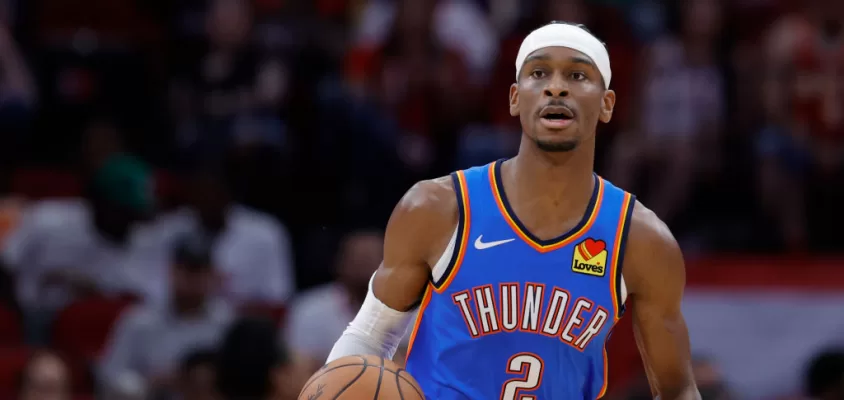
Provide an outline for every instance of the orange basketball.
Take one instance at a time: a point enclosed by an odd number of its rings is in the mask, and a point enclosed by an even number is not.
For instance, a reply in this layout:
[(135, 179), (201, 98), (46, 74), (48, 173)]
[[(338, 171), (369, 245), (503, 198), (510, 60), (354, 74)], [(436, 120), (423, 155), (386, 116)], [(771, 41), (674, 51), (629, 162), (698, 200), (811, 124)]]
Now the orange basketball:
[(298, 399), (303, 400), (333, 399), (344, 400), (375, 399), (380, 400), (425, 400), (424, 395), (418, 384), (410, 374), (393, 362), (376, 356), (366, 355), (359, 356), (349, 356), (338, 359), (324, 366), (309, 379), (300, 393)]

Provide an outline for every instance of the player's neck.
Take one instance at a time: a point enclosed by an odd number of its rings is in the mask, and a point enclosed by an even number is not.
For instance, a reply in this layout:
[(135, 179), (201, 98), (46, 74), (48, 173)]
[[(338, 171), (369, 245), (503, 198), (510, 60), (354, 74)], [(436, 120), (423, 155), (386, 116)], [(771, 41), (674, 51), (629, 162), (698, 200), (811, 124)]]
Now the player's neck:
[(518, 155), (511, 160), (520, 180), (529, 180), (533, 179), (540, 184), (546, 184), (549, 180), (561, 183), (580, 179), (586, 182), (590, 182), (594, 168), (594, 138), (588, 139), (578, 144), (577, 148), (570, 151), (551, 152), (540, 149), (533, 140), (523, 137)]
[(523, 141), (518, 155), (512, 159), (506, 162), (508, 173), (503, 175), (510, 175), (518, 189), (526, 193), (534, 193), (555, 198), (571, 198), (572, 193), (591, 193), (594, 181), (593, 175), (594, 163), (594, 143), (590, 141), (582, 143), (574, 150), (567, 152), (549, 152), (539, 149), (533, 142)]

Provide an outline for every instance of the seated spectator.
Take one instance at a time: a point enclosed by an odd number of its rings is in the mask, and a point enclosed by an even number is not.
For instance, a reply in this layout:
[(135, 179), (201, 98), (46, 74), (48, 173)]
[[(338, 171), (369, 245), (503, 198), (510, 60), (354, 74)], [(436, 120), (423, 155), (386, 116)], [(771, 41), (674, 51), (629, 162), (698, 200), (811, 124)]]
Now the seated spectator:
[(294, 400), (308, 376), (301, 374), (289, 357), (285, 348), (278, 340), (277, 327), (269, 320), (247, 318), (236, 322), (227, 332), (220, 349), (217, 366), (217, 387), (223, 399), (286, 400)]
[(139, 238), (137, 225), (153, 208), (153, 197), (150, 173), (142, 163), (128, 156), (114, 155), (94, 172), (88, 184), (86, 196), (81, 198), (42, 200), (27, 208), (12, 232), (4, 239), (0, 263), (15, 282), (17, 302), (27, 320), (31, 336), (36, 340), (44, 324), (49, 322), (52, 314), (78, 296), (92, 294), (109, 294), (136, 293), (140, 290), (138, 273), (128, 261), (137, 255), (139, 250), (135, 245)]
[(336, 282), (314, 288), (302, 294), (293, 304), (287, 322), (285, 335), (289, 345), (307, 365), (311, 373), (323, 365), (334, 344), (352, 320), (362, 304), (368, 290), (369, 281), (383, 259), (383, 237), (380, 231), (358, 231), (350, 234), (342, 240), (336, 262)]
[[(287, 69), (284, 63), (277, 59), (263, 55), (253, 43), (254, 20), (252, 2), (243, 0), (216, 0), (206, 2), (204, 44), (198, 52), (185, 51), (178, 54), (176, 63), (181, 65), (172, 86), (173, 113), (176, 120), (178, 140), (185, 150), (206, 155), (222, 155), (230, 145), (264, 144), (282, 146), (285, 141), (286, 124), (278, 117), (278, 108), (288, 94)], [(188, 56), (183, 60), (177, 59)]]
[[(447, 150), (466, 116), (478, 101), (472, 98), (478, 87), (471, 80), (484, 74), (470, 72), (465, 55), (445, 37), (438, 34), (439, 18), (449, 18), (447, 25), (455, 22), (466, 23), (459, 36), (464, 39), (475, 29), (481, 29), (482, 24), (472, 20), (461, 20), (466, 16), (443, 17), (444, 10), (456, 3), (449, 1), (423, 1), (403, 0), (395, 3), (371, 2), (370, 8), (388, 7), (389, 22), (383, 35), (378, 33), (370, 43), (367, 39), (349, 52), (346, 78), (351, 92), (378, 105), (382, 111), (394, 119), (396, 126), (394, 136), (396, 155), (413, 176), (420, 178), (448, 170), (451, 166)], [(474, 40), (474, 48), (479, 49), (483, 44)], [(361, 26), (369, 26), (365, 16)], [(372, 10), (365, 13), (381, 13)]]
[[(295, 287), (293, 262), (290, 239), (284, 226), (272, 217), (234, 202), (222, 171), (211, 169), (197, 169), (190, 174), (185, 192), (189, 206), (162, 216), (156, 224), (156, 230), (161, 237), (174, 238), (189, 232), (198, 232), (207, 236), (211, 247), (211, 259), (221, 276), (222, 294), (230, 302), (237, 305), (248, 303), (281, 304), (291, 295)], [(159, 284), (156, 297), (161, 297), (167, 286)], [(168, 247), (166, 239), (163, 249)]]
[(427, 24), (431, 35), (443, 46), (453, 50), (465, 61), (471, 73), (471, 80), (483, 81), (477, 78), (485, 76), (495, 59), (497, 35), (489, 19), (477, 2), (457, 0), (415, 1), (409, 0), (400, 1), (369, 1), (362, 7), (355, 29), (355, 41), (354, 45), (356, 50), (381, 46), (390, 40), (391, 29), (410, 25)]
[(204, 350), (199, 350), (190, 354), (183, 360), (180, 373), (177, 397), (183, 400), (217, 400), (219, 397), (216, 390), (216, 365), (217, 357), (215, 352)]
[(808, 144), (793, 127), (788, 114), (788, 103), (784, 86), (780, 77), (773, 76), (766, 78), (762, 88), (762, 104), (764, 115), (764, 125), (755, 138), (755, 148), (757, 160), (757, 198), (766, 217), (774, 223), (774, 229), (768, 230), (776, 235), (774, 248), (793, 250), (805, 250), (808, 243), (805, 206), (806, 196), (806, 186), (805, 177), (812, 160), (811, 151)]
[(71, 398), (71, 388), (70, 371), (62, 359), (55, 354), (48, 351), (37, 352), (29, 359), (20, 376), (17, 396), (18, 400), (66, 400)]
[(127, 382), (141, 380), (147, 392), (152, 394), (171, 393), (175, 388), (179, 362), (190, 352), (196, 349), (215, 346), (234, 315), (231, 309), (223, 302), (211, 297), (217, 278), (210, 260), (211, 244), (200, 235), (182, 237), (176, 245), (170, 280), (171, 290), (167, 299), (160, 303), (150, 303), (128, 310), (117, 323), (98, 370), (101, 384), (105, 389), (118, 393), (125, 389), (134, 391), (134, 388), (124, 388)]
[(613, 146), (609, 175), (615, 184), (635, 192), (643, 192), (641, 186), (648, 186), (640, 196), (658, 216), (672, 226), (682, 219), (697, 186), (708, 181), (721, 165), (720, 153), (726, 119), (726, 84), (718, 55), (722, 33), (722, 9), (718, 2), (696, 0), (682, 3), (680, 28), (676, 33), (664, 35), (650, 44), (646, 51), (647, 65), (639, 65), (643, 72), (640, 99), (635, 106), (640, 120), (632, 130), (618, 137)]
[(804, 165), (809, 189), (806, 193), (806, 217), (809, 227), (809, 236), (806, 241), (811, 244), (813, 251), (836, 251), (842, 247), (841, 235), (831, 234), (844, 220), (844, 214), (839, 207), (844, 195), (840, 183), (844, 174), (844, 119), (841, 112), (844, 96), (842, 74), (844, 67), (844, 30), (840, 27), (844, 12), (839, 2), (811, 1), (797, 3), (792, 11), (771, 25), (766, 38), (764, 67), (783, 84), (788, 108), (784, 111), (786, 123), (800, 143), (790, 146), (801, 152), (795, 155), (805, 158)]

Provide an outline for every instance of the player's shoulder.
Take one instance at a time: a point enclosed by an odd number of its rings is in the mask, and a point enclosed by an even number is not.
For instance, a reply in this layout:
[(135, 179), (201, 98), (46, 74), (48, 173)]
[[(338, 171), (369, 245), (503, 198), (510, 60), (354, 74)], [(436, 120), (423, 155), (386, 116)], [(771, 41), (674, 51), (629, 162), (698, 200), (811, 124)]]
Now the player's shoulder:
[(628, 236), (628, 241), (631, 242), (628, 246), (634, 242), (637, 246), (676, 246), (677, 242), (667, 225), (651, 210), (637, 200), (632, 211)]
[(452, 176), (444, 176), (428, 180), (423, 180), (416, 183), (408, 190), (399, 202), (394, 211), (394, 215), (399, 214), (408, 218), (426, 220), (433, 218), (434, 222), (441, 220), (455, 220), (458, 206)]
[(636, 200), (630, 221), (629, 229), (626, 239), (627, 244), (625, 249), (624, 274), (625, 280), (634, 282), (640, 278), (645, 279), (657, 279), (661, 276), (684, 269), (683, 257), (678, 243), (667, 225), (651, 210), (646, 207), (640, 202)]
[(400, 249), (405, 253), (410, 252), (414, 253), (414, 257), (418, 257), (430, 262), (441, 254), (457, 225), (458, 213), (458, 204), (452, 179), (449, 175), (433, 179), (420, 181), (410, 188), (398, 203), (393, 212), (387, 225), (385, 237), (385, 250), (388, 254), (392, 248)]

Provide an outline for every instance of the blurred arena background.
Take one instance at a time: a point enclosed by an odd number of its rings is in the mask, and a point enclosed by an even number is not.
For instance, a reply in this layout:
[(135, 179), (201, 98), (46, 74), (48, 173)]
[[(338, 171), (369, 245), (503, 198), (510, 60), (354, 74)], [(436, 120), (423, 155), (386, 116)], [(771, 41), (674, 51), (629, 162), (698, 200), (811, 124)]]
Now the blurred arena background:
[[(396, 200), (415, 181), (515, 154), (519, 133), (518, 121), (507, 114), (506, 99), (520, 40), (531, 30), (554, 19), (584, 23), (609, 45), (618, 104), (613, 123), (599, 128), (598, 172), (641, 198), (670, 224), (686, 252), (689, 282), (684, 306), (696, 359), (695, 371), (704, 399), (844, 399), (844, 11), (844, 1), (829, 0), (0, 0), (0, 300), (0, 398), (41, 400), (80, 399), (294, 399), (304, 379), (319, 366), (354, 313), (381, 258), (381, 231)], [(615, 331), (610, 344), (610, 399), (650, 399), (628, 318)]]

